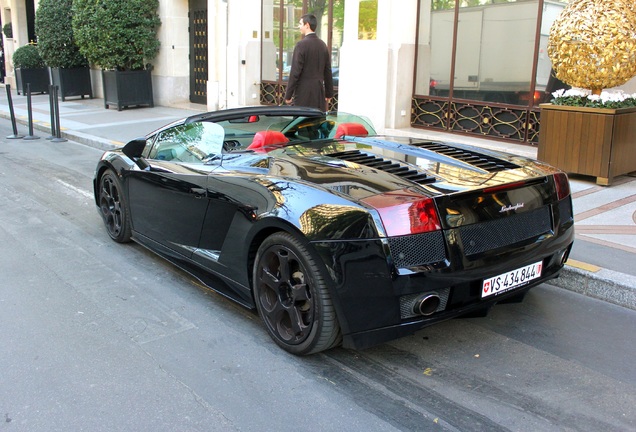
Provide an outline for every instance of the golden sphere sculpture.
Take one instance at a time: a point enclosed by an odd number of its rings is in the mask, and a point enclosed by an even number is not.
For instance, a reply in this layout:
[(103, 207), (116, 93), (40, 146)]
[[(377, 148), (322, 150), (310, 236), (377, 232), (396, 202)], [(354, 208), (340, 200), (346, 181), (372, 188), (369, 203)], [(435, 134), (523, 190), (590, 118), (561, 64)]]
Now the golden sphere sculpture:
[(614, 87), (623, 84), (636, 75), (636, 11), (635, 0), (571, 0), (554, 22), (550, 30), (548, 45), (548, 55), (552, 62), (556, 77), (574, 87), (589, 89), (595, 94), (600, 94), (602, 89)]

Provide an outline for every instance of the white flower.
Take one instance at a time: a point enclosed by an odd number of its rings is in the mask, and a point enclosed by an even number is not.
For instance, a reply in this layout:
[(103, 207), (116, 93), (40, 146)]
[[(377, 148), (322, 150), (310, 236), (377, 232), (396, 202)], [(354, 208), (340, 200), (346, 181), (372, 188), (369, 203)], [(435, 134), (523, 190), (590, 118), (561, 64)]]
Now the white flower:
[(589, 106), (599, 108), (603, 108), (632, 107), (636, 106), (636, 93), (632, 94), (627, 94), (621, 90), (603, 90), (600, 95), (594, 95), (588, 90), (575, 88), (568, 90), (558, 90), (552, 93), (554, 97), (553, 103), (574, 106)]
[(609, 92), (603, 91), (601, 94), (601, 99), (604, 103), (611, 102), (621, 102), (628, 98), (628, 94), (627, 96), (623, 91), (619, 91)]
[(565, 91), (564, 89), (560, 89), (552, 93), (553, 97), (557, 98), (562, 97)]
[(591, 92), (589, 91), (577, 89), (572, 88), (564, 92), (564, 97), (584, 97), (590, 94)]

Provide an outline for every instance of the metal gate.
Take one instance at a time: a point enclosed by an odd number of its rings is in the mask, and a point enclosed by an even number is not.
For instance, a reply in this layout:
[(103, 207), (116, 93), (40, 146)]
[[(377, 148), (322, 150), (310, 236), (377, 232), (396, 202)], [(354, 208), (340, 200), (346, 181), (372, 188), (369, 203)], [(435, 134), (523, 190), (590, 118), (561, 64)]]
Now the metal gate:
[(190, 64), (190, 101), (194, 103), (198, 103), (207, 104), (208, 61), (208, 19), (207, 0), (189, 0), (189, 14)]

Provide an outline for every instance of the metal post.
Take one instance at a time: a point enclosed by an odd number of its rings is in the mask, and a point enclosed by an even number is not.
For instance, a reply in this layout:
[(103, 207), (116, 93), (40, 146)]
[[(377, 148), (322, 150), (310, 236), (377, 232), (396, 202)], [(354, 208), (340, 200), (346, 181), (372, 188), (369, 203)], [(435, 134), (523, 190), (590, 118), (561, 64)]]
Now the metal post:
[(54, 97), (53, 100), (54, 100), (55, 122), (56, 137), (51, 140), (51, 142), (65, 142), (68, 140), (61, 137), (60, 119), (59, 112), (59, 102), (58, 98), (59, 86), (53, 86)]
[(49, 91), (50, 113), (50, 119), (51, 135), (46, 138), (47, 140), (51, 140), (56, 137), (55, 116), (54, 94), (53, 93), (54, 86), (53, 85), (49, 85)]
[(12, 126), (13, 130), (13, 134), (6, 137), (8, 139), (21, 139), (24, 137), (18, 134), (15, 116), (12, 100), (11, 92), (10, 88), (10, 84), (6, 84), (6, 88), (7, 96), (9, 107)]
[(28, 114), (28, 129), (29, 134), (22, 139), (27, 140), (35, 140), (41, 138), (33, 135), (33, 128), (32, 107), (31, 96), (30, 83), (26, 83), (27, 108)]

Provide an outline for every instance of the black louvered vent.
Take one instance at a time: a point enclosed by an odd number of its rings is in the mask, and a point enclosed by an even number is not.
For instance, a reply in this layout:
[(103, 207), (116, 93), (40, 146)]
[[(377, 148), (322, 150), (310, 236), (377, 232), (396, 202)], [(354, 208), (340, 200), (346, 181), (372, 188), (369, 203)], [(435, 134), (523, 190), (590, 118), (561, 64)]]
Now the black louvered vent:
[(371, 154), (364, 153), (358, 150), (352, 150), (328, 154), (327, 156), (355, 163), (373, 168), (397, 175), (403, 178), (420, 184), (431, 183), (435, 182), (435, 178), (406, 166), (393, 161), (389, 161)]
[(450, 157), (490, 172), (496, 172), (508, 169), (515, 169), (520, 167), (518, 165), (490, 156), (468, 150), (462, 149), (437, 142), (413, 142), (412, 145)]

